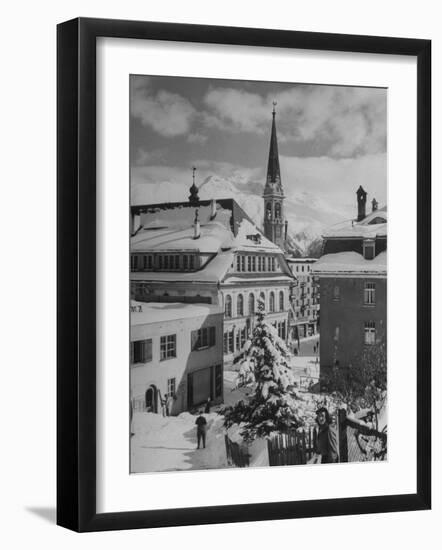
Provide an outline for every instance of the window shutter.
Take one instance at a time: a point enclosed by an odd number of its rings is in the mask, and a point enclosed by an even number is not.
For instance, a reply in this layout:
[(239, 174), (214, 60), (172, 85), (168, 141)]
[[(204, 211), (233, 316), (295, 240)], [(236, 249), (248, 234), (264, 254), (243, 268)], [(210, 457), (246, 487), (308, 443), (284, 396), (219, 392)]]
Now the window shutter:
[(211, 326), (209, 330), (209, 346), (214, 346), (216, 342), (216, 337), (215, 326)]
[(193, 350), (193, 351), (197, 349), (198, 337), (198, 330), (195, 330), (191, 332), (191, 350)]

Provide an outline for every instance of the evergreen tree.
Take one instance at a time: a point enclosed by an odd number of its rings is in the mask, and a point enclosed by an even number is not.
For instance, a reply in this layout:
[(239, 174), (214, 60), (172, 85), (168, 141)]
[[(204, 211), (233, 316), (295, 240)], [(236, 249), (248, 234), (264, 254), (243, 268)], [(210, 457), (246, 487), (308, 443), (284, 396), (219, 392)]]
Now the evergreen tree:
[(295, 412), (295, 395), (290, 391), (294, 383), (293, 374), (289, 362), (290, 354), (283, 340), (279, 337), (276, 329), (265, 321), (264, 304), (260, 300), (258, 304), (257, 322), (250, 337), (233, 362), (241, 364), (237, 380), (237, 387), (250, 386), (254, 389), (248, 401), (240, 401), (233, 406), (224, 409), (225, 425), (228, 428), (235, 424), (242, 424), (241, 436), (247, 441), (251, 441), (258, 437), (265, 437), (273, 432), (286, 433), (295, 429), (300, 426), (300, 422)]

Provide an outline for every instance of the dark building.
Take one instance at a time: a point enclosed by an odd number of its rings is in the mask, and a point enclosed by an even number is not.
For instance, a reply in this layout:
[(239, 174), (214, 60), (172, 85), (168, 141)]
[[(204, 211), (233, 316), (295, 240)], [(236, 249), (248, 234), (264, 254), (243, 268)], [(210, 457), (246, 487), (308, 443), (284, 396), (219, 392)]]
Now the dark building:
[(378, 209), (376, 200), (372, 200), (372, 212), (366, 215), (365, 210), (367, 193), (360, 187), (357, 192), (358, 220), (335, 227), (324, 235), (323, 254), (313, 267), (313, 272), (319, 285), (320, 301), (320, 355), (321, 375), (325, 374), (332, 366), (349, 367), (359, 359), (367, 346), (375, 346), (386, 345), (387, 295), (387, 208)]

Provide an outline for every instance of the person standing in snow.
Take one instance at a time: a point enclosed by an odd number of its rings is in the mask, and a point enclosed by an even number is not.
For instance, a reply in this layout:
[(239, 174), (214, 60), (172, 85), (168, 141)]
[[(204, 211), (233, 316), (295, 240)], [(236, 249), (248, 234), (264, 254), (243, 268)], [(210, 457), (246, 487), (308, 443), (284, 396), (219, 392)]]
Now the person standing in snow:
[(203, 413), (202, 409), (199, 413), (199, 415), (196, 420), (195, 423), (197, 427), (197, 449), (201, 448), (200, 447), (201, 441), (204, 449), (206, 445), (206, 434), (207, 422), (204, 416), (203, 417)]
[(205, 408), (204, 412), (207, 414), (211, 413), (210, 412), (211, 402), (210, 396), (207, 400), (205, 407)]
[(316, 412), (316, 421), (318, 425), (318, 431), (314, 450), (316, 454), (321, 456), (320, 463), (334, 463), (338, 462), (338, 444), (336, 430), (332, 425), (330, 415), (328, 411), (325, 407), (321, 407)]

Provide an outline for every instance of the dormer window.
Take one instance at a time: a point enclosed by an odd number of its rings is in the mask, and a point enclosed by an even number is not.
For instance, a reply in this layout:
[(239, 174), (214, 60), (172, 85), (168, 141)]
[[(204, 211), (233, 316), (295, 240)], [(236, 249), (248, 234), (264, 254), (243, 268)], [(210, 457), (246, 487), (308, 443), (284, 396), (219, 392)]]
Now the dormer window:
[(375, 240), (373, 239), (365, 239), (363, 242), (363, 255), (366, 260), (370, 260), (374, 259), (375, 255)]

